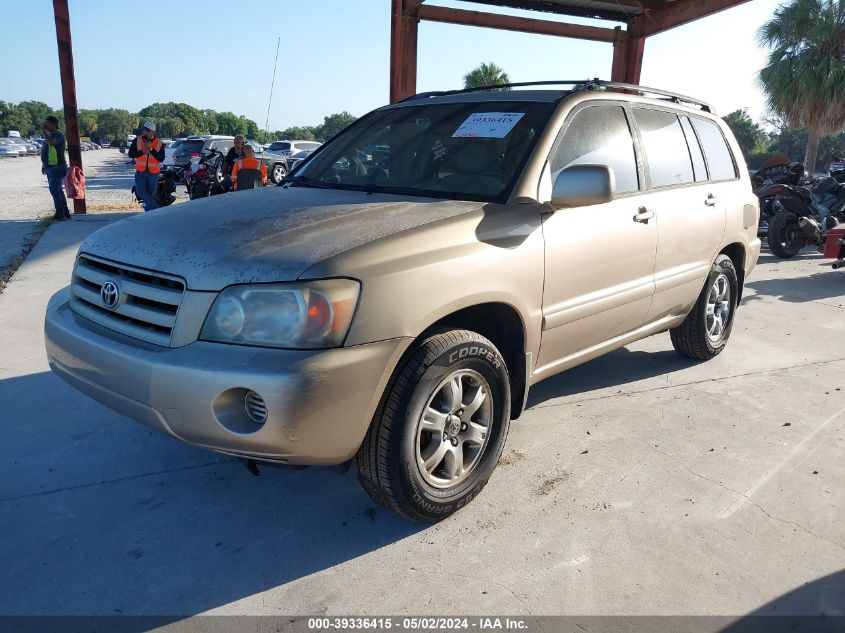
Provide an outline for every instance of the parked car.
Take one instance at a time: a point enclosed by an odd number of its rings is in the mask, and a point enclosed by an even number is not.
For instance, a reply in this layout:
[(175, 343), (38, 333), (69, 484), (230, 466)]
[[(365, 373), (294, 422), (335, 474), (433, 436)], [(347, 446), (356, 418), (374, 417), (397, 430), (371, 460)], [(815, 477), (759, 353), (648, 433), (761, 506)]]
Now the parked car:
[[(352, 465), (362, 485), (375, 501), (410, 520), (437, 521), (465, 506), (483, 489), (500, 459), (511, 422), (522, 414), (531, 384), (649, 335), (669, 331), (672, 344), (682, 356), (707, 361), (726, 349), (745, 282), (759, 255), (757, 203), (740, 149), (727, 125), (699, 100), (648, 89), (655, 97), (608, 91), (617, 84), (593, 81), (570, 89), (463, 91), (424, 95), (378, 109), (358, 120), (303, 164), (282, 186), (208, 198), (111, 223), (85, 239), (78, 253), (70, 286), (50, 299), (45, 322), (46, 350), (52, 369), (73, 386), (115, 410), (168, 435), (245, 460), (253, 471), (258, 461), (292, 464)], [(383, 147), (380, 162), (365, 146)]]
[(268, 179), (272, 182), (278, 184), (291, 172), (290, 161), (287, 157), (278, 154), (267, 152), (264, 146), (252, 140), (247, 140), (246, 143), (252, 147), (255, 153), (255, 157), (264, 162), (267, 167)]
[[(192, 154), (201, 155), (203, 150), (214, 149), (225, 154), (234, 144), (234, 136), (206, 135), (196, 135), (184, 138), (179, 145), (175, 147), (170, 159), (172, 164), (179, 167), (183, 167), (189, 165)], [(167, 152), (165, 152), (167, 161)]]
[(24, 149), (24, 154), (29, 155), (36, 155), (40, 153), (40, 147), (36, 144), (26, 139), (23, 139), (19, 137), (10, 137), (9, 140), (16, 144)]
[(100, 143), (102, 148), (110, 148), (111, 144), (112, 143), (108, 140), (103, 140), (101, 139)]
[(164, 167), (173, 166), (174, 164), (173, 159), (173, 155), (175, 152), (181, 145), (185, 139), (179, 138), (171, 141), (166, 144), (165, 149), (165, 158), (162, 164)]
[(314, 151), (322, 144), (314, 141), (305, 141), (295, 140), (293, 141), (283, 140), (271, 142), (266, 151), (272, 153), (287, 157), (291, 156), (295, 153), (304, 150)]
[(291, 173), (303, 160), (312, 154), (314, 150), (301, 150), (287, 158), (288, 160)]
[(16, 152), (18, 156), (24, 156), (27, 154), (27, 150), (25, 146), (17, 142), (20, 139), (13, 137), (8, 137), (0, 139), (6, 147), (10, 147)]
[(16, 158), (20, 156), (20, 150), (19, 146), (11, 142), (4, 138), (0, 138), (0, 157), (5, 158)]

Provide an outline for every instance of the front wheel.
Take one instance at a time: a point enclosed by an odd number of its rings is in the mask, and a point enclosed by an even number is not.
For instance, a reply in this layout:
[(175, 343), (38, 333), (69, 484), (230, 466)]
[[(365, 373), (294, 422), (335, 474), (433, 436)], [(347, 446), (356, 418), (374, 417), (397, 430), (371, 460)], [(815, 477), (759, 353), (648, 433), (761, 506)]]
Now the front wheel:
[(797, 217), (794, 213), (783, 211), (772, 217), (768, 227), (768, 242), (771, 252), (779, 258), (786, 259), (794, 257), (806, 244), (806, 237), (801, 230)]
[(420, 341), (408, 361), (394, 377), (383, 396), (366, 437), (354, 460), (359, 480), (365, 490), (375, 501), (401, 516), (416, 521), (432, 522), (444, 519), (471, 501), (486, 485), (502, 453), (510, 422), (510, 389), (507, 368), (501, 355), (491, 342), (477, 333), (466, 330), (447, 330), (434, 333)]
[(728, 256), (720, 253), (712, 266), (705, 285), (692, 309), (682, 324), (670, 330), (670, 335), (673, 346), (677, 352), (686, 357), (701, 360), (708, 360), (719, 354), (725, 347), (732, 329), (734, 315), (738, 300), (738, 281), (734, 264)]

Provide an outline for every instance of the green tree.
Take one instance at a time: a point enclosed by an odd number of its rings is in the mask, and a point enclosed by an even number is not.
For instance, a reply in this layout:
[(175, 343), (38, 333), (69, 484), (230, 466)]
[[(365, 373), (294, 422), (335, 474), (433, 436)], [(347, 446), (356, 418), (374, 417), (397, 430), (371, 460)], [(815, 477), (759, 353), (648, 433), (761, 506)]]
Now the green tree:
[[(27, 112), (12, 103), (6, 102), (0, 102), (0, 135), (7, 135), (10, 130), (14, 130), (18, 131), (23, 135), (30, 135), (35, 131), (31, 129), (31, 121)], [(40, 130), (40, 126), (36, 129)]]
[(218, 126), (218, 134), (234, 136), (240, 134), (245, 135), (247, 131), (246, 126), (245, 119), (239, 117), (231, 112), (219, 112), (215, 114)]
[(135, 130), (139, 124), (139, 116), (122, 109), (111, 108), (98, 111), (97, 120), (97, 130), (99, 138), (118, 142), (124, 140), (128, 134)]
[(96, 110), (90, 110), (80, 109), (78, 112), (78, 118), (79, 134), (82, 136), (90, 136), (97, 131), (98, 113)]
[(724, 120), (733, 132), (746, 160), (758, 150), (762, 150), (766, 139), (766, 135), (762, 128), (751, 119), (747, 113), (747, 108), (734, 111), (723, 117)]
[(845, 0), (793, 0), (777, 8), (773, 17), (758, 30), (757, 36), (760, 44), (770, 49), (767, 65), (759, 71), (760, 82), (766, 94), (769, 107), (784, 118), (792, 127), (807, 128), (808, 134), (804, 160), (805, 168), (812, 173), (815, 167), (820, 137), (825, 134), (842, 130), (845, 124)]
[(473, 88), (494, 85), (502, 85), (511, 83), (508, 74), (494, 63), (483, 63), (464, 76), (464, 88)]
[(313, 141), (318, 139), (315, 133), (315, 127), (295, 126), (283, 130), (274, 132), (272, 136), (274, 139), (301, 140), (306, 140)]
[[(357, 117), (345, 111), (333, 114), (325, 117), (323, 123), (317, 127), (314, 133), (316, 140), (324, 142), (356, 121)], [(306, 139), (297, 139), (300, 140), (308, 140)]]

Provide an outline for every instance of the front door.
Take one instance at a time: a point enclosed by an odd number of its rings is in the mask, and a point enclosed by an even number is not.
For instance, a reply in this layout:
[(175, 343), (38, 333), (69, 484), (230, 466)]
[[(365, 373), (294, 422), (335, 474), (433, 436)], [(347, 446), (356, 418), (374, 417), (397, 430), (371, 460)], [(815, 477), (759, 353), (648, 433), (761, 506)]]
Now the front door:
[(542, 341), (535, 374), (551, 373), (568, 358), (644, 325), (654, 291), (654, 271), (657, 240), (657, 227), (646, 197), (640, 190), (641, 175), (637, 167), (633, 140), (625, 110), (620, 105), (584, 106), (568, 118), (550, 156), (549, 167), (552, 183), (557, 174), (570, 165), (587, 164), (607, 165), (614, 171), (617, 193), (611, 202), (591, 206), (558, 210), (545, 216), (543, 227), (546, 251)]

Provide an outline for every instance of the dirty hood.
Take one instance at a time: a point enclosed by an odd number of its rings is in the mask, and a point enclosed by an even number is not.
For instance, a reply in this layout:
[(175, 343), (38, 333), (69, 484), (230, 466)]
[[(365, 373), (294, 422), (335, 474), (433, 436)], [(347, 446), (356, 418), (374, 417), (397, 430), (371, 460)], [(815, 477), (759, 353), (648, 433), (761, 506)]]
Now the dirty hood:
[(183, 277), (190, 289), (216, 291), (230, 284), (294, 280), (314, 264), (339, 253), (404, 230), (478, 209), (482, 203), (297, 187), (273, 187), (211, 197), (140, 214), (105, 227), (92, 234), (81, 246), (81, 251), (114, 261)]

